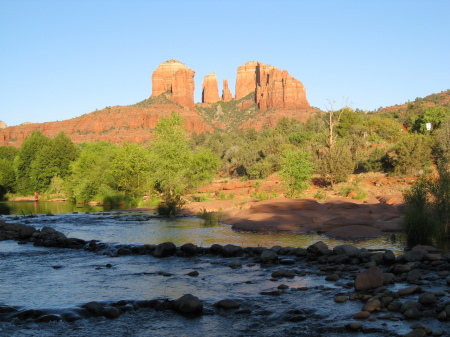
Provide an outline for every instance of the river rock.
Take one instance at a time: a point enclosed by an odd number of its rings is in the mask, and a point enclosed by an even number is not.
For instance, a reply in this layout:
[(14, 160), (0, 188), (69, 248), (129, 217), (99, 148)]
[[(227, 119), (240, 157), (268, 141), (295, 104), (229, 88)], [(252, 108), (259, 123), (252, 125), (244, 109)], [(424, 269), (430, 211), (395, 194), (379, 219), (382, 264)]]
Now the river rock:
[(242, 262), (240, 260), (236, 260), (232, 262), (228, 265), (228, 266), (233, 269), (241, 268), (242, 266)]
[(296, 275), (295, 270), (287, 270), (282, 268), (282, 269), (277, 270), (272, 273), (272, 277), (275, 278), (292, 278)]
[(174, 302), (173, 306), (174, 310), (180, 313), (185, 314), (201, 314), (203, 310), (203, 303), (197, 297), (190, 294), (186, 294), (181, 297)]
[(394, 282), (395, 276), (394, 274), (390, 273), (383, 273), (383, 285), (393, 284), (392, 283)]
[(195, 245), (191, 243), (186, 243), (180, 247), (180, 250), (186, 254), (192, 256), (196, 255), (198, 251), (198, 246)]
[(395, 255), (392, 250), (386, 250), (383, 254), (383, 256), (384, 262), (389, 263), (394, 263), (396, 258)]
[[(403, 303), (400, 309), (400, 312), (404, 314), (408, 311), (413, 312), (412, 309), (416, 309), (418, 311), (422, 306), (419, 302), (411, 300), (410, 300)], [(414, 318), (412, 317), (407, 317), (410, 318)]]
[(103, 305), (95, 301), (94, 301), (84, 304), (82, 307), (86, 309), (91, 315), (96, 316), (101, 316), (103, 313)]
[(407, 296), (420, 291), (421, 289), (422, 288), (418, 287), (410, 286), (412, 287), (408, 287), (398, 290), (397, 293), (400, 296)]
[(427, 254), (427, 251), (418, 249), (414, 249), (406, 253), (399, 257), (400, 260), (408, 262), (423, 261), (425, 258)]
[(260, 256), (261, 263), (273, 263), (277, 261), (278, 259), (278, 254), (277, 254), (273, 251), (269, 249), (264, 249)]
[(319, 254), (322, 252), (320, 251), (324, 251), (328, 250), (328, 246), (322, 241), (319, 241), (311, 245), (307, 248), (308, 253)]
[(218, 308), (227, 310), (232, 309), (236, 309), (240, 308), (240, 304), (235, 301), (230, 299), (223, 299), (225, 300), (221, 300), (214, 305)]
[(222, 251), (222, 256), (225, 257), (233, 257), (240, 256), (242, 255), (244, 250), (243, 249), (242, 247), (231, 244), (226, 244), (228, 245), (223, 246)]
[(356, 313), (353, 317), (353, 318), (358, 319), (368, 319), (366, 318), (370, 317), (371, 313), (368, 311), (360, 311), (362, 312)]
[(426, 292), (422, 294), (421, 294), (418, 299), (418, 302), (423, 305), (428, 305), (435, 304), (436, 302), (436, 297), (434, 293), (432, 292)]
[(161, 258), (164, 257), (172, 256), (176, 253), (176, 249), (177, 249), (174, 243), (170, 242), (166, 242), (158, 245), (157, 246), (153, 253), (154, 256), (157, 257)]
[(362, 291), (370, 289), (379, 287), (383, 285), (383, 273), (381, 269), (377, 267), (372, 267), (360, 273), (356, 276), (354, 286), (357, 291)]
[(364, 306), (362, 310), (363, 311), (371, 312), (375, 311), (379, 309), (381, 304), (380, 300), (376, 298), (373, 298), (368, 301), (367, 302)]
[(112, 319), (117, 318), (121, 315), (121, 310), (115, 307), (106, 307), (108, 308), (104, 308), (103, 315), (107, 318), (108, 318)]
[(422, 274), (422, 272), (418, 269), (414, 269), (410, 271), (409, 271), (407, 275), (407, 281), (411, 283), (411, 282), (415, 282), (419, 280), (421, 278)]
[(360, 250), (360, 249), (351, 245), (345, 244), (341, 245), (340, 245), (333, 248), (333, 251), (338, 255), (343, 254), (349, 257), (353, 257), (358, 255)]

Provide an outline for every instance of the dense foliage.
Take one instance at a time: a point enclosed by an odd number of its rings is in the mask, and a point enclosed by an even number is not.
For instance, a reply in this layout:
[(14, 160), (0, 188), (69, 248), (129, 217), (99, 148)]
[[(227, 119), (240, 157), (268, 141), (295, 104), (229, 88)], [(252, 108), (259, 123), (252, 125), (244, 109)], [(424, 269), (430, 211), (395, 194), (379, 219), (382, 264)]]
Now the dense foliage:
[[(180, 116), (175, 113), (159, 122), (149, 144), (134, 144), (127, 142), (120, 146), (104, 142), (75, 144), (63, 132), (51, 139), (36, 131), (25, 140), (19, 149), (4, 146), (0, 148), (0, 198), (7, 193), (23, 195), (30, 195), (35, 191), (39, 193), (67, 196), (78, 202), (101, 201), (108, 197), (139, 200), (144, 196), (160, 198), (173, 207), (169, 214), (182, 205), (184, 196), (196, 187), (217, 177), (243, 179), (263, 179), (276, 172), (283, 178), (289, 196), (297, 196), (310, 185), (312, 177), (323, 186), (345, 182), (352, 173), (375, 171), (398, 175), (417, 175), (429, 173), (431, 166), (439, 162), (448, 169), (450, 161), (450, 109), (448, 104), (437, 105), (435, 99), (419, 99), (396, 111), (382, 113), (353, 110), (347, 107), (334, 111), (318, 112), (305, 123), (285, 117), (279, 120), (275, 128), (266, 127), (259, 131), (252, 129), (242, 130), (234, 128), (224, 131), (187, 135)], [(229, 118), (240, 121), (252, 117), (254, 106), (249, 107), (245, 112), (239, 112), (235, 102), (225, 103), (221, 102), (200, 111), (203, 115), (217, 122)], [(426, 123), (431, 123), (431, 130), (426, 130)]]

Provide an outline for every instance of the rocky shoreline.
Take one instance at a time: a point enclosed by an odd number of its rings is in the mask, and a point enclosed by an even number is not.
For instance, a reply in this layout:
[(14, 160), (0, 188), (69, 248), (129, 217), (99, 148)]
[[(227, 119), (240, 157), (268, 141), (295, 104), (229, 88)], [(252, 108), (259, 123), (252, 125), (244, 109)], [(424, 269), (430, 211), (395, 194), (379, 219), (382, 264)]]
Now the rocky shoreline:
[[(210, 256), (225, 260), (230, 268), (236, 269), (259, 265), (273, 282), (292, 279), (310, 274), (323, 278), (324, 284), (313, 287), (290, 287), (283, 283), (271, 290), (261, 291), (260, 296), (282, 297), (299, 291), (317, 293), (333, 297), (336, 308), (348, 302), (359, 303), (360, 311), (350, 313), (352, 320), (321, 327), (323, 333), (332, 332), (360, 331), (364, 333), (385, 333), (389, 330), (389, 335), (397, 336), (394, 331), (385, 328), (381, 322), (392, 322), (405, 321), (410, 322), (413, 329), (407, 336), (445, 336), (450, 327), (450, 253), (441, 256), (433, 247), (418, 246), (398, 257), (391, 250), (373, 251), (348, 245), (341, 245), (331, 249), (321, 241), (307, 247), (245, 247), (215, 244), (206, 248), (187, 243), (178, 247), (170, 242), (148, 245), (110, 245), (97, 241), (86, 241), (66, 236), (50, 227), (39, 229), (29, 225), (10, 223), (0, 220), (0, 240), (15, 240), (22, 244), (32, 243), (37, 246), (82, 249), (96, 253), (118, 256), (135, 254), (152, 256), (156, 258), (195, 258)], [(170, 311), (189, 316), (220, 315), (251, 315), (255, 310), (250, 303), (240, 302), (226, 297), (215, 303), (205, 303), (193, 294), (187, 294), (177, 299), (123, 300), (110, 303), (88, 302), (80, 307), (63, 310), (22, 309), (11, 306), (0, 306), (0, 321), (28, 321), (41, 322), (64, 321), (69, 322), (92, 317), (119, 318), (123, 313), (140, 310)], [(294, 310), (286, 313), (284, 320), (299, 322), (310, 320), (308, 312)], [(431, 327), (420, 324), (423, 319), (434, 322)], [(327, 284), (333, 285), (332, 295), (327, 293)], [(382, 326), (374, 329), (373, 322), (380, 322)], [(199, 272), (194, 271), (188, 276), (197, 277)], [(370, 322), (370, 327), (365, 326)]]

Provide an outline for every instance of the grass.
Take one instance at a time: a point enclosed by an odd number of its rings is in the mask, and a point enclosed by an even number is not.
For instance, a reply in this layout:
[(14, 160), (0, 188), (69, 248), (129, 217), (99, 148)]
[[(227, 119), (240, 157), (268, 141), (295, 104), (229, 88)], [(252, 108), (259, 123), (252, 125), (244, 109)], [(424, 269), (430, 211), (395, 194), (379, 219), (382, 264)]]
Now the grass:
[(204, 220), (205, 221), (205, 225), (209, 225), (208, 226), (217, 224), (220, 222), (221, 218), (220, 214), (216, 213), (217, 212), (208, 211), (205, 209), (202, 210), (196, 213), (196, 216)]
[(262, 190), (260, 191), (256, 191), (251, 194), (251, 196), (259, 201), (262, 201), (276, 198), (277, 196), (278, 198), (278, 194), (274, 192), (270, 192)]

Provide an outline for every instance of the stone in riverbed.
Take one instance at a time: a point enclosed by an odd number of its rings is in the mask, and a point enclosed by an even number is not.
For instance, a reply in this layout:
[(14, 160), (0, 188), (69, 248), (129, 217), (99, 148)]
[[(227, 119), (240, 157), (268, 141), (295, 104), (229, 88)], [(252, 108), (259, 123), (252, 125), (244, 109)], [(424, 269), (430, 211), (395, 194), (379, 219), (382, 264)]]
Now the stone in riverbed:
[(236, 309), (240, 308), (240, 304), (235, 301), (230, 299), (223, 299), (225, 300), (221, 300), (214, 305), (218, 308), (227, 310), (232, 309)]
[(273, 263), (277, 261), (278, 259), (278, 254), (277, 254), (273, 251), (269, 249), (266, 249), (261, 253), (260, 258), (261, 262), (264, 263)]
[(328, 248), (328, 247), (323, 241), (319, 241), (311, 245), (307, 248), (308, 253), (319, 254), (321, 251), (329, 249)]
[(173, 306), (174, 310), (180, 313), (185, 314), (195, 314), (193, 315), (201, 314), (203, 311), (203, 305), (202, 301), (199, 300), (199, 298), (190, 294), (186, 294), (181, 297), (174, 302)]
[(184, 252), (186, 254), (192, 256), (197, 254), (198, 250), (198, 246), (195, 245), (191, 243), (186, 243), (180, 247), (180, 250)]
[(436, 303), (436, 297), (434, 293), (432, 292), (426, 292), (422, 294), (421, 294), (418, 299), (418, 302), (423, 305), (430, 305)]
[(106, 307), (108, 308), (104, 308), (103, 315), (107, 318), (111, 319), (118, 318), (121, 314), (121, 310), (115, 307)]
[(375, 311), (379, 309), (381, 304), (380, 300), (376, 298), (372, 298), (365, 304), (362, 310), (363, 311), (371, 312)]
[(379, 287), (383, 285), (383, 273), (381, 269), (377, 267), (372, 267), (358, 274), (356, 277), (354, 285), (357, 291), (362, 291), (370, 289)]
[(164, 257), (173, 256), (176, 252), (176, 247), (174, 243), (170, 242), (166, 242), (158, 245), (153, 253), (154, 257)]
[(222, 247), (222, 256), (225, 257), (233, 257), (240, 256), (242, 255), (244, 250), (243, 249), (242, 247), (231, 244), (228, 244)]
[(333, 251), (338, 255), (343, 254), (349, 257), (357, 256), (359, 254), (360, 250), (360, 249), (348, 244), (342, 244), (344, 245), (340, 245), (333, 248)]
[(103, 314), (103, 305), (95, 301), (94, 301), (84, 304), (82, 307), (86, 309), (91, 315), (95, 316), (99, 316)]

